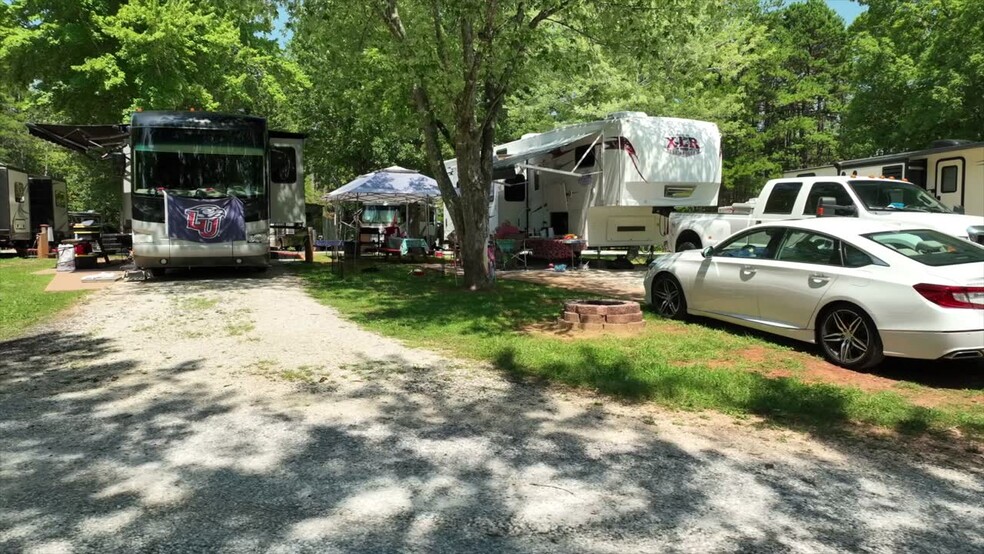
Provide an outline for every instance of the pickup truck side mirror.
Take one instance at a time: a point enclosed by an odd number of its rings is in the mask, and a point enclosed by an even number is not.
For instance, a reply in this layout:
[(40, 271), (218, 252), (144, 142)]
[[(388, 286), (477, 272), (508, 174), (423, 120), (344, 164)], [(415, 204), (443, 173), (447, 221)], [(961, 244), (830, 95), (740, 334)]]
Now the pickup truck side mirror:
[(952, 208), (953, 213), (956, 214), (965, 214), (965, 210), (964, 206), (956, 206)]
[(828, 217), (841, 215), (856, 216), (857, 214), (857, 208), (853, 205), (838, 205), (835, 198), (831, 197), (822, 197), (818, 200), (816, 215), (818, 217)]
[(702, 257), (707, 258), (712, 257), (713, 251), (713, 247), (708, 246), (704, 248), (701, 252)]

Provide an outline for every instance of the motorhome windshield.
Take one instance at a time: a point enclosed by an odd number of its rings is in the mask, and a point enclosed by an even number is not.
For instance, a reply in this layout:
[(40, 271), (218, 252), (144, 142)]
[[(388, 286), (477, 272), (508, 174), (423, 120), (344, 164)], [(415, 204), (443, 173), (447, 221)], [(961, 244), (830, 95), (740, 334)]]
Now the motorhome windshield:
[(918, 212), (951, 213), (951, 210), (942, 204), (938, 200), (925, 190), (912, 184), (904, 182), (893, 182), (881, 180), (851, 180), (849, 184), (867, 209), (871, 211), (903, 211)]
[(176, 195), (203, 198), (234, 196), (246, 199), (266, 195), (266, 181), (264, 177), (264, 146), (262, 140), (253, 140), (252, 134), (226, 130), (146, 127), (135, 130), (133, 149), (134, 171), (134, 194), (159, 195), (165, 192)]

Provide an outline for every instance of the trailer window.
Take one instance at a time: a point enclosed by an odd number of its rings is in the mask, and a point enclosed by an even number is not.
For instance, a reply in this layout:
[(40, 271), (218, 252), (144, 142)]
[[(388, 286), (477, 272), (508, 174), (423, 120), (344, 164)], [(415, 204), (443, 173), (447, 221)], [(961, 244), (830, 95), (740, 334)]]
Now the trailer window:
[(524, 175), (517, 175), (505, 180), (504, 185), (504, 200), (508, 202), (523, 202), (526, 198), (526, 180)]
[(23, 203), (25, 200), (26, 186), (24, 182), (14, 181), (14, 190), (15, 202), (19, 203)]
[(902, 179), (903, 177), (904, 166), (900, 164), (896, 165), (881, 167), (881, 175), (885, 177), (889, 177), (898, 179)]
[[(594, 167), (596, 163), (594, 145), (582, 145), (575, 148), (574, 162), (577, 168), (587, 168)], [(581, 163), (578, 165), (579, 160)]]
[(297, 178), (296, 153), (294, 147), (279, 146), (271, 148), (271, 173), (273, 182), (278, 183), (292, 183), (296, 182)]
[(952, 193), (957, 192), (958, 186), (958, 166), (954, 165), (946, 166), (941, 169), (941, 184), (940, 193)]
[(787, 183), (777, 183), (773, 188), (767, 201), (764, 209), (764, 213), (771, 214), (791, 214), (799, 192), (802, 186), (802, 183), (785, 182)]

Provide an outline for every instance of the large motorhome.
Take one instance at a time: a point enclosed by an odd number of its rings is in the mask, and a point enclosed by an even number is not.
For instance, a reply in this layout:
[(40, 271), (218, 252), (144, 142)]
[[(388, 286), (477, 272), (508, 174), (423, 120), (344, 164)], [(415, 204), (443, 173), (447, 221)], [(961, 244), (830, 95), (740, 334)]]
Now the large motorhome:
[[(124, 157), (122, 228), (132, 230), (134, 264), (158, 274), (171, 267), (268, 267), (270, 255), (271, 230), (287, 231), (305, 228), (302, 150), (304, 134), (268, 131), (265, 118), (204, 112), (158, 112), (133, 113), (130, 125), (69, 126), (29, 124), (31, 134), (89, 155), (97, 154), (104, 158), (116, 155)], [(219, 230), (224, 218), (235, 219), (239, 230), (227, 236)]]
[(43, 225), (49, 225), (48, 237), (50, 241), (57, 241), (67, 236), (68, 224), (67, 190), (64, 182), (45, 176), (34, 176), (13, 167), (0, 165), (0, 248), (15, 248), (22, 253), (34, 245), (37, 234)]
[(785, 171), (783, 177), (833, 176), (886, 177), (908, 180), (932, 193), (944, 204), (950, 207), (962, 207), (966, 214), (984, 216), (984, 143), (959, 140), (942, 140), (933, 142), (927, 149), (837, 162), (829, 165)]
[[(589, 248), (612, 247), (645, 247), (662, 240), (661, 223), (665, 225), (666, 219), (660, 215), (677, 206), (717, 206), (722, 172), (721, 134), (714, 123), (672, 118), (652, 117), (640, 112), (618, 112), (602, 120), (574, 125), (539, 134), (527, 135), (519, 140), (496, 146), (494, 150), (492, 190), (490, 196), (490, 232), (506, 220), (531, 235), (560, 236), (574, 234), (586, 240)], [(457, 182), (455, 159), (445, 163), (452, 181)], [(445, 233), (453, 231), (450, 217), (446, 217)]]

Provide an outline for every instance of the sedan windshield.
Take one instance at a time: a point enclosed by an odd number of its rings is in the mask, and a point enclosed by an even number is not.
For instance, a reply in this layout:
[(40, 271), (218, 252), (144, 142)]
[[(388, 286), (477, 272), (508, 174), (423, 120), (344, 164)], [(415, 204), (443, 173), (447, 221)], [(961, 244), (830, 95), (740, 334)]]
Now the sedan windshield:
[(871, 211), (906, 211), (944, 213), (949, 213), (952, 211), (942, 204), (938, 200), (925, 190), (910, 183), (879, 180), (853, 180), (848, 183), (866, 208)]
[(960, 239), (933, 230), (908, 230), (873, 233), (863, 236), (920, 263), (930, 266), (945, 266), (969, 263), (984, 262), (984, 248)]

